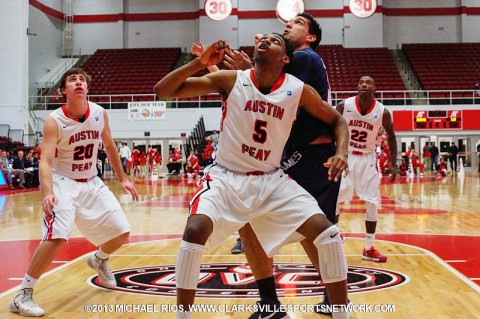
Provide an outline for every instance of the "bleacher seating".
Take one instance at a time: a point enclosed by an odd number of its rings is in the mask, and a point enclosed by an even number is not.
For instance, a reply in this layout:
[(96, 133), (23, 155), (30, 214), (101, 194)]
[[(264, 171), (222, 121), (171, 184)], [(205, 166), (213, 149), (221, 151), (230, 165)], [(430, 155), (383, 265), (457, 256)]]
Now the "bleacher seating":
[[(97, 50), (87, 61), (82, 67), (86, 72), (92, 76), (92, 81), (89, 89), (90, 95), (103, 95), (110, 94), (114, 95), (129, 94), (151, 94), (155, 84), (169, 72), (172, 71), (175, 64), (181, 53), (181, 48), (139, 48), (137, 49), (105, 49)], [(121, 102), (125, 102), (122, 97), (119, 97)]]
[[(443, 43), (441, 44), (403, 44), (402, 48), (411, 66), (424, 90), (472, 90), (475, 84), (480, 82), (480, 43)], [(464, 93), (471, 96), (471, 93)]]
[[(387, 48), (345, 48), (341, 45), (320, 45), (317, 50), (324, 61), (326, 66), (332, 91), (356, 91), (358, 82), (362, 75), (367, 75), (371, 76), (375, 79), (377, 86), (377, 91), (400, 91), (405, 90), (405, 86), (397, 69), (394, 61)], [(254, 46), (244, 46), (239, 49), (253, 57)]]

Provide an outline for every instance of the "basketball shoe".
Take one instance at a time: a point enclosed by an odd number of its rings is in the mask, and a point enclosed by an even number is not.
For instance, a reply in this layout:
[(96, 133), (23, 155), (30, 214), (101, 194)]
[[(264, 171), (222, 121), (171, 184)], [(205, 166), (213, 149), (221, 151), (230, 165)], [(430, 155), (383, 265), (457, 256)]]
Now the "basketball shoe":
[(362, 258), (363, 260), (367, 260), (377, 262), (385, 262), (387, 261), (387, 257), (383, 255), (379, 252), (372, 246), (369, 250), (364, 249), (363, 251)]
[(18, 313), (23, 316), (30, 317), (39, 317), (44, 315), (45, 311), (37, 305), (35, 303), (33, 299), (33, 289), (29, 288), (19, 290), (9, 305), (9, 310), (14, 313)]
[[(329, 298), (327, 292), (325, 292), (323, 301), (319, 303), (314, 306), (315, 312), (321, 314), (331, 314), (332, 312), (331, 313), (332, 306), (330, 305)], [(348, 299), (348, 303), (349, 305), (352, 304), (350, 300), (351, 299)]]
[(257, 310), (247, 319), (290, 319), (290, 317), (287, 312), (282, 311), (280, 302), (272, 303), (270, 303), (262, 301), (258, 301), (257, 304)]
[(239, 254), (244, 252), (243, 244), (240, 237), (236, 239), (238, 240), (237, 241), (236, 244), (232, 247), (231, 252), (233, 254)]
[(107, 260), (103, 260), (99, 258), (93, 253), (87, 257), (87, 263), (90, 268), (94, 269), (98, 273), (99, 277), (99, 281), (105, 286), (109, 288), (113, 288), (117, 286), (116, 280), (112, 272), (109, 267), (108, 262), (108, 258)]

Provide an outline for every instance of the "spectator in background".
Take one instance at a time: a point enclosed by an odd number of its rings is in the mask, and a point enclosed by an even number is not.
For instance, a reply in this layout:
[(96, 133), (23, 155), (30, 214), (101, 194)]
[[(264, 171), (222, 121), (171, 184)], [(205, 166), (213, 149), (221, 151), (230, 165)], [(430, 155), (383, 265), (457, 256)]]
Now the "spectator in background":
[(122, 145), (119, 150), (119, 154), (124, 172), (125, 173), (127, 172), (127, 168), (126, 165), (127, 159), (131, 157), (131, 152), (129, 148), (126, 143), (122, 143)]
[(388, 176), (389, 171), (391, 166), (390, 158), (389, 154), (385, 151), (384, 147), (381, 147), (381, 150), (379, 154), (378, 153), (379, 164), (382, 176)]
[(17, 176), (20, 180), (20, 182), (18, 188), (22, 189), (27, 187), (29, 185), (30, 181), (30, 176), (25, 172), (26, 164), (23, 151), (18, 151), (17, 156), (13, 161), (12, 167), (14, 171), (13, 170), (13, 175)]
[(100, 172), (100, 176), (98, 176), (102, 179), (104, 179), (105, 168), (107, 157), (108, 157), (102, 144), (99, 145), (98, 156), (98, 160), (100, 160), (101, 164)]
[(478, 163), (479, 161), (478, 166), (478, 173), (480, 173), (480, 141), (477, 145), (477, 151)]
[(36, 144), (34, 149), (34, 153), (35, 151), (38, 155), (38, 160), (40, 160), (41, 156), (41, 150), (39, 146), (39, 144)]
[(431, 155), (430, 151), (430, 147), (429, 142), (426, 142), (424, 147), (423, 148), (423, 161), (424, 167), (426, 170), (430, 170), (431, 163), (430, 162)]
[(13, 177), (12, 175), (13, 171), (10, 167), (9, 161), (7, 157), (7, 152), (3, 150), (0, 150), (0, 167), (1, 169), (5, 174), (9, 188), (10, 189), (14, 189), (13, 184)]
[(200, 168), (199, 161), (198, 157), (195, 155), (193, 150), (191, 150), (189, 155), (187, 159), (186, 165), (185, 172), (183, 176), (185, 178), (187, 178), (189, 173), (193, 174), (192, 178), (196, 178), (197, 175), (199, 175)]
[(432, 171), (436, 170), (436, 169), (438, 165), (438, 161), (439, 151), (437, 147), (435, 146), (435, 142), (431, 142), (430, 153), (431, 154), (430, 157), (431, 167)]
[(459, 152), (459, 150), (457, 146), (456, 147), (455, 142), (451, 142), (451, 144), (448, 150), (450, 163), (452, 171), (455, 172), (457, 172), (457, 156)]
[(445, 159), (443, 158), (440, 159), (440, 164), (438, 166), (437, 171), (437, 175), (443, 176), (447, 176), (449, 172), (448, 172), (447, 168), (447, 164), (445, 163)]
[(157, 170), (157, 172), (160, 172), (160, 167), (162, 163), (162, 160), (161, 151), (160, 147), (157, 147), (155, 151), (155, 162)]
[(402, 162), (399, 168), (400, 172), (400, 176), (406, 176), (408, 168), (407, 164), (405, 160), (406, 159), (402, 159)]
[(423, 177), (424, 175), (424, 167), (422, 163), (420, 163), (418, 154), (414, 148), (410, 146), (408, 151), (406, 154), (407, 158), (408, 157), (412, 164), (413, 170), (415, 172), (417, 167), (419, 168), (420, 172), (420, 177)]
[(139, 172), (139, 165), (140, 153), (137, 147), (135, 146), (132, 152), (132, 158), (133, 170), (133, 174), (134, 176), (138, 174)]
[(181, 156), (179, 152), (175, 152), (175, 149), (170, 149), (169, 152), (168, 162), (167, 165), (168, 173), (179, 175), (180, 173), (182, 163), (181, 162)]
[(142, 176), (146, 175), (145, 174), (147, 160), (147, 156), (144, 149), (143, 148), (139, 156), (140, 174)]
[(214, 150), (216, 150), (216, 147), (218, 143), (219, 137), (219, 135), (217, 131), (215, 130), (212, 131), (214, 132), (210, 135), (206, 137), (206, 140), (210, 140), (212, 143), (212, 145), (211, 145)]

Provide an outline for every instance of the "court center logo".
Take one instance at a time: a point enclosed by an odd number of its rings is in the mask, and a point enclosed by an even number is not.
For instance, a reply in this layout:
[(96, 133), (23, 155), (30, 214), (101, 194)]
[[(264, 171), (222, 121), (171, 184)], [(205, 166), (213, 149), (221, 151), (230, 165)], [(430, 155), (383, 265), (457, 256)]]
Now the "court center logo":
[[(252, 273), (248, 265), (239, 263), (214, 263), (210, 264), (202, 264), (198, 284), (197, 297), (212, 298), (258, 298), (258, 290)], [(117, 281), (117, 287), (111, 289), (128, 293), (167, 296), (176, 296), (175, 281), (175, 272), (174, 265), (164, 265), (166, 266), (143, 267), (119, 270), (113, 272)], [(325, 287), (321, 281), (315, 269), (312, 265), (297, 263), (275, 263), (274, 268), (274, 273), (277, 290), (279, 297), (306, 297), (324, 295)], [(409, 281), (409, 276), (388, 270), (366, 267), (348, 266), (348, 287), (349, 293), (353, 293), (385, 289), (405, 284)], [(88, 279), (89, 284), (105, 288), (99, 281), (97, 276), (93, 276)]]

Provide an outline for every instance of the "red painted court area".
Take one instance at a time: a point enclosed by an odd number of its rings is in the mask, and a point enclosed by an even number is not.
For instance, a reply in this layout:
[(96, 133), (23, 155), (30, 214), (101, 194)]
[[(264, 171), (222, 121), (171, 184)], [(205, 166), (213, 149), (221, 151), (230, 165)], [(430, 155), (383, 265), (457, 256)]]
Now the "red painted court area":
[[(377, 239), (407, 244), (425, 249), (431, 251), (467, 277), (478, 284), (480, 284), (480, 236), (438, 235), (408, 234), (377, 234)], [(16, 286), (20, 284), (32, 255), (39, 242), (38, 240), (23, 240), (19, 241), (6, 241), (0, 242), (0, 251), (4, 252), (4, 256), (10, 257), (3, 259), (0, 274), (0, 293)], [(48, 270), (58, 267), (83, 255), (96, 249), (97, 248), (83, 238), (72, 238), (59, 252), (54, 261), (51, 265)], [(130, 236), (130, 243), (143, 242), (153, 240), (157, 240), (173, 238), (181, 238), (181, 234), (174, 235), (154, 235)], [(363, 238), (364, 234), (352, 233), (345, 233), (345, 237), (359, 237)]]

